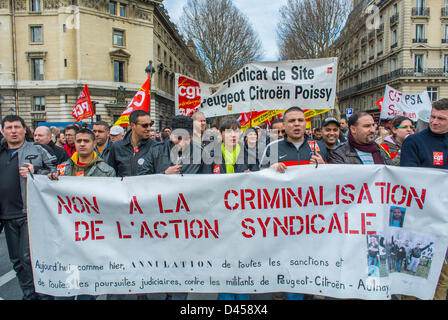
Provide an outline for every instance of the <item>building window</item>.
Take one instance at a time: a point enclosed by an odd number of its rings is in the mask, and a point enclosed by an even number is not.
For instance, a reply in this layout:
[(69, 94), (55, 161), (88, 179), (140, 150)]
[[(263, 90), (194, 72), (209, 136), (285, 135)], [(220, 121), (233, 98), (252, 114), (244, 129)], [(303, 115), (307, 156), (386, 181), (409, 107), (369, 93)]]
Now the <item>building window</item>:
[(42, 31), (42, 26), (32, 26), (31, 25), (30, 30), (31, 43), (41, 43), (43, 42)]
[(420, 43), (424, 42), (425, 36), (424, 28), (424, 24), (416, 24), (415, 27), (415, 41), (413, 42)]
[(110, 14), (115, 15), (117, 15), (117, 3), (112, 1), (109, 4), (109, 8)]
[(443, 31), (444, 29), (442, 43), (448, 43), (448, 24), (444, 24)]
[(398, 34), (397, 29), (394, 29), (392, 32), (391, 39), (392, 47), (396, 47), (397, 46), (398, 38)]
[(378, 42), (378, 47), (377, 54), (380, 55), (383, 53), (383, 39), (380, 39)]
[(383, 65), (381, 64), (380, 63), (377, 67), (377, 76), (380, 77), (383, 75)]
[(44, 80), (44, 60), (40, 58), (33, 58), (31, 59), (32, 67), (32, 80)]
[(397, 69), (397, 58), (393, 58), (392, 60), (391, 58), (391, 72), (396, 71)]
[(115, 60), (114, 63), (114, 82), (125, 82), (124, 76), (125, 68), (125, 64), (123, 61), (119, 61)]
[(414, 72), (420, 74), (424, 72), (424, 55), (422, 54), (415, 54), (414, 61)]
[(434, 102), (438, 100), (438, 87), (427, 87), (427, 91), (430, 98), (432, 102)]
[(120, 30), (113, 29), (113, 45), (116, 46), (121, 46), (121, 47), (125, 46), (124, 37), (124, 31)]
[(30, 0), (30, 11), (35, 12), (40, 12), (41, 10), (41, 1), (39, 0)]
[(443, 66), (443, 72), (446, 74), (448, 74), (448, 55), (444, 55)]
[(45, 111), (45, 97), (34, 97), (33, 100), (34, 107), (33, 111), (35, 111), (40, 112)]
[(126, 7), (125, 5), (121, 5), (120, 3), (120, 16), (122, 17), (126, 17)]

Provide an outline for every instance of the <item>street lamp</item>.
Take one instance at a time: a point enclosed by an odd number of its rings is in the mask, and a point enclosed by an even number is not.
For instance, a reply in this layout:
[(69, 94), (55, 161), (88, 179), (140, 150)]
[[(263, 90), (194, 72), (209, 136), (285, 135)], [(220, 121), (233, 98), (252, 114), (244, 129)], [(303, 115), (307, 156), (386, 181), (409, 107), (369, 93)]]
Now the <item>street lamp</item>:
[(155, 69), (152, 64), (152, 60), (149, 60), (148, 66), (145, 69), (145, 71), (148, 77), (150, 74), (152, 77), (152, 75), (155, 71)]

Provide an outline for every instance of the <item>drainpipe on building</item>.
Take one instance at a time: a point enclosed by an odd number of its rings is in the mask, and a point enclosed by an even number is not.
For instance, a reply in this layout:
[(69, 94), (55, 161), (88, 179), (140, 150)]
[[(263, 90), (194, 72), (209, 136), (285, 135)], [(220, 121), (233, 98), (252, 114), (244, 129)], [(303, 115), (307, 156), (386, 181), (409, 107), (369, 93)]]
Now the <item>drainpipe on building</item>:
[(12, 55), (13, 53), (13, 67), (15, 91), (15, 110), (17, 116), (18, 114), (18, 85), (17, 64), (17, 52), (16, 35), (15, 14), (15, 2), (14, 0), (10, 0), (11, 16), (12, 39), (13, 50)]

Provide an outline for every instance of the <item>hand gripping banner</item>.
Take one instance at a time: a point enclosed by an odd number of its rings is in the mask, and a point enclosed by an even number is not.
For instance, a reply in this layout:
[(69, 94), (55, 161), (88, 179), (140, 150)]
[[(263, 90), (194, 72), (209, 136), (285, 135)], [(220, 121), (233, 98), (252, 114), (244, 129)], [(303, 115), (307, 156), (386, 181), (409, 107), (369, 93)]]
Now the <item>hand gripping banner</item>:
[(404, 294), (432, 300), (447, 248), (448, 208), (448, 173), (443, 170), (351, 165), (291, 166), (284, 175), (269, 169), (254, 173), (219, 175), (187, 175), (181, 176), (155, 175), (124, 178), (95, 178), (61, 177), (59, 181), (51, 181), (44, 175), (28, 179), (28, 213), (34, 282), (37, 292), (57, 296), (148, 293), (153, 292), (223, 292), (244, 293), (291, 292), (322, 295), (339, 298), (390, 299), (392, 294)]

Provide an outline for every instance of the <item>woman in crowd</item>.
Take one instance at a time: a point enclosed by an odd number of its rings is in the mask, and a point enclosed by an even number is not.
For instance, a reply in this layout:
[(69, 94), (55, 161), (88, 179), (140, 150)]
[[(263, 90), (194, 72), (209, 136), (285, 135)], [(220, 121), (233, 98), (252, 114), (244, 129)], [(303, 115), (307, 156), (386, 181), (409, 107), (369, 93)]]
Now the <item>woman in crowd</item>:
[(408, 135), (414, 134), (415, 126), (409, 118), (402, 116), (396, 116), (391, 122), (391, 130), (392, 134), (384, 138), (384, 141), (381, 145), (389, 154), (392, 160), (392, 165), (400, 166), (400, 157), (401, 147), (403, 142)]

